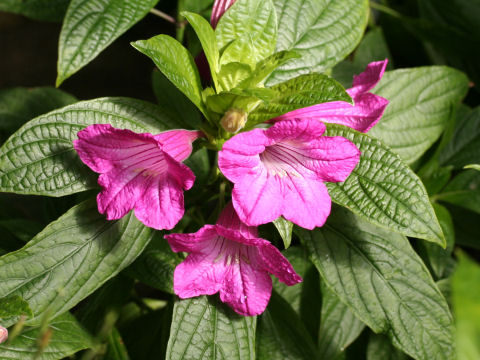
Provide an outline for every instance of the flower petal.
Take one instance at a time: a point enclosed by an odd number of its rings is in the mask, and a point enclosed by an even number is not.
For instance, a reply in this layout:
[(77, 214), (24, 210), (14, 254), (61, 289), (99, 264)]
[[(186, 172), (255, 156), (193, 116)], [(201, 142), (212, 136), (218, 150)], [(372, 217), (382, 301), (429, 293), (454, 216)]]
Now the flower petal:
[(364, 72), (363, 72), (358, 75), (354, 75), (353, 84), (352, 88), (348, 89), (347, 91), (351, 97), (355, 99), (358, 94), (365, 93), (374, 88), (378, 83), (382, 77), (386, 69), (388, 62), (388, 58), (382, 61), (372, 62), (368, 64)]
[(289, 286), (291, 286), (301, 282), (302, 278), (297, 274), (290, 263), (276, 247), (266, 241), (263, 245), (259, 246), (259, 253), (262, 260), (262, 265), (265, 270), (278, 278), (282, 282)]
[(269, 275), (260, 266), (261, 260), (256, 247), (246, 246), (241, 248), (242, 254), (241, 258), (248, 259), (248, 261), (237, 261), (230, 264), (225, 273), (222, 287), (220, 290), (220, 299), (231, 306), (237, 313), (247, 316), (254, 316), (262, 313), (265, 309), (271, 296), (272, 286), (272, 281)]
[[(242, 236), (249, 238), (258, 238), (258, 232), (257, 227), (249, 226), (242, 222), (238, 216), (233, 206), (232, 202), (229, 202), (222, 211), (216, 224), (219, 227), (223, 229), (228, 229), (228, 231), (236, 231), (240, 232)], [(227, 237), (229, 235), (221, 235)]]
[(211, 21), (210, 21), (213, 28), (215, 29), (218, 23), (218, 22), (225, 12), (227, 10), (234, 4), (236, 0), (215, 0), (214, 4), (213, 5), (211, 17)]
[(270, 139), (270, 144), (277, 143), (286, 140), (293, 140), (296, 142), (307, 142), (322, 136), (326, 130), (326, 126), (322, 123), (313, 119), (305, 118), (307, 119), (290, 119), (292, 118), (277, 122), (265, 131), (265, 135)]
[(164, 237), (168, 242), (174, 252), (200, 252), (204, 249), (208, 247), (208, 243), (212, 241), (218, 235), (216, 229), (216, 225), (206, 225), (195, 233), (181, 234), (177, 233), (165, 235)]
[(184, 160), (189, 157), (192, 151), (192, 142), (203, 135), (200, 131), (178, 130), (172, 130), (170, 131), (166, 131), (154, 136), (155, 140), (156, 140), (161, 144), (161, 148), (166, 152), (174, 159), (180, 162)]
[(282, 215), (288, 220), (302, 227), (310, 230), (314, 228), (323, 226), (330, 213), (331, 207), (331, 200), (326, 187), (324, 183), (320, 181), (310, 180), (304, 179), (300, 177), (289, 177), (283, 179), (284, 185), (284, 199), (285, 205)]

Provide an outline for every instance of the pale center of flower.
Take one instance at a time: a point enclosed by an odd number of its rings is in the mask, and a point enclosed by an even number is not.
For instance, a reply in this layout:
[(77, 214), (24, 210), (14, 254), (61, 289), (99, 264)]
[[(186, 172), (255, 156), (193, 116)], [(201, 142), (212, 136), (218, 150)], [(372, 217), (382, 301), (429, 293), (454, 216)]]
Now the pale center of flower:
[(147, 177), (152, 176), (157, 176), (166, 173), (168, 170), (168, 164), (165, 159), (163, 151), (153, 144), (146, 144), (139, 146), (138, 152), (134, 156), (130, 156), (124, 163), (124, 168), (133, 167), (133, 171), (139, 173), (143, 176)]
[(305, 157), (293, 141), (285, 141), (280, 143), (266, 147), (264, 151), (259, 156), (269, 175), (282, 177), (289, 176), (301, 177), (302, 170), (304, 169), (304, 165)]
[(214, 251), (218, 252), (213, 262), (216, 263), (223, 261), (226, 266), (237, 265), (242, 261), (248, 264), (250, 264), (247, 253), (247, 246), (243, 244), (233, 241), (223, 237), (219, 236), (216, 240), (214, 247)]

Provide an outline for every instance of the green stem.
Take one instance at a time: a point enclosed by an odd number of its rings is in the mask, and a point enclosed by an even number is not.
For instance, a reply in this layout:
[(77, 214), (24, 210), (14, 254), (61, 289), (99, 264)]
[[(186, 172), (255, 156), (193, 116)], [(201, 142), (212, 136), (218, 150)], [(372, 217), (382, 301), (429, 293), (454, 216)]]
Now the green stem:
[(171, 23), (176, 25), (177, 23), (175, 19), (171, 16), (157, 9), (153, 8), (150, 10), (150, 14), (151, 13)]
[(370, 3), (370, 7), (384, 13), (396, 18), (401, 19), (403, 18), (403, 15), (399, 12), (387, 6), (371, 1)]

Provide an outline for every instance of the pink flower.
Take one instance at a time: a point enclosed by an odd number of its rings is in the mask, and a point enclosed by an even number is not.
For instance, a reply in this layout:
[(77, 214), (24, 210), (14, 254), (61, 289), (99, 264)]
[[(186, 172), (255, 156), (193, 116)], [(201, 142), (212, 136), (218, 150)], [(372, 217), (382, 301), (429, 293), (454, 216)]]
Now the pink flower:
[(287, 219), (302, 227), (309, 229), (323, 225), (330, 213), (331, 201), (324, 182), (340, 182), (346, 179), (359, 161), (360, 152), (353, 143), (343, 137), (330, 137), (322, 136), (326, 128), (325, 124), (317, 120), (308, 119), (304, 120), (287, 120), (278, 122), (268, 129), (256, 129), (238, 134), (226, 142), (219, 154), (218, 164), (223, 174), (235, 184), (232, 193), (233, 204), (241, 220), (247, 224), (253, 226), (270, 222), (282, 215)]
[(128, 130), (114, 128), (107, 124), (95, 124), (88, 127), (78, 133), (78, 140), (74, 140), (74, 147), (83, 162), (94, 171), (101, 174), (98, 181), (103, 190), (99, 193), (97, 200), (99, 213), (106, 214), (108, 220), (119, 219), (133, 209), (137, 218), (147, 226), (157, 229), (172, 229), (184, 214), (184, 206), (183, 191), (192, 188), (195, 178), (193, 172), (181, 162), (191, 154), (193, 141), (201, 135), (199, 131), (176, 130), (169, 131), (154, 135), (146, 133), (138, 134)]
[(8, 330), (5, 328), (1, 326), (0, 327), (0, 344), (4, 342), (8, 339)]
[(295, 119), (317, 119), (324, 122), (345, 125), (361, 132), (367, 132), (378, 122), (389, 102), (384, 98), (369, 92), (369, 90), (373, 89), (380, 80), (383, 75), (387, 65), (388, 60), (369, 63), (364, 72), (354, 77), (352, 88), (347, 89), (347, 93), (351, 96), (354, 102), (353, 106), (346, 102), (338, 101), (323, 103), (300, 109), (295, 110), (270, 120), (274, 122), (282, 120)]
[(174, 252), (186, 252), (190, 253), (183, 262), (176, 267), (174, 274), (174, 291), (181, 298), (188, 298), (203, 295), (210, 295), (219, 292), (221, 300), (229, 305), (239, 314), (249, 316), (258, 315), (264, 311), (270, 298), (272, 287), (272, 281), (269, 273), (275, 275), (281, 281), (290, 286), (302, 281), (286, 258), (271, 243), (258, 237), (257, 228), (247, 226), (240, 221), (230, 202), (223, 211), (216, 225), (206, 225), (195, 233), (185, 234), (171, 234), (165, 236)]
[(215, 0), (214, 4), (213, 5), (211, 17), (211, 24), (214, 29), (215, 29), (220, 19), (225, 12), (226, 11), (234, 4), (236, 0)]

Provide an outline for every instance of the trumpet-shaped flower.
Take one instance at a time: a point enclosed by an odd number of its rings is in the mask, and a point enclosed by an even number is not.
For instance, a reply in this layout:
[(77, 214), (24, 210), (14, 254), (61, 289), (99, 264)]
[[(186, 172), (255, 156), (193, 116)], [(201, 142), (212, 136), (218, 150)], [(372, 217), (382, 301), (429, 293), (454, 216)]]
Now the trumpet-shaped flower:
[(0, 344), (4, 342), (8, 339), (8, 330), (5, 328), (1, 326), (0, 327)]
[(219, 292), (221, 301), (225, 302), (241, 315), (252, 316), (262, 313), (268, 304), (272, 289), (272, 281), (269, 273), (275, 275), (281, 281), (288, 285), (294, 285), (302, 280), (285, 257), (268, 241), (258, 237), (257, 229), (241, 223), (230, 202), (223, 211), (216, 225), (206, 225), (195, 233), (185, 234), (171, 234), (165, 236), (173, 251), (190, 253), (183, 262), (176, 267), (174, 274), (174, 291), (181, 298), (188, 298), (203, 295), (210, 295)]
[(226, 142), (219, 154), (219, 166), (223, 174), (235, 184), (232, 193), (233, 204), (241, 220), (247, 224), (253, 226), (270, 222), (282, 215), (287, 219), (302, 227), (309, 229), (323, 225), (330, 213), (331, 200), (324, 182), (337, 182), (344, 181), (354, 169), (360, 158), (360, 152), (354, 144), (345, 138), (322, 136), (326, 129), (325, 124), (316, 120), (309, 119), (305, 120), (287, 120), (278, 122), (268, 129), (256, 129), (238, 134)]
[(342, 101), (338, 101), (323, 103), (300, 109), (295, 110), (270, 120), (274, 122), (278, 121), (292, 119), (316, 119), (328, 123), (333, 123), (345, 125), (361, 132), (367, 132), (378, 122), (389, 102), (384, 98), (369, 92), (380, 80), (383, 75), (387, 65), (388, 60), (369, 63), (364, 72), (354, 77), (353, 83), (353, 87), (346, 90), (348, 94), (353, 98), (354, 105)]
[(192, 142), (202, 134), (198, 131), (176, 130), (169, 131), (154, 135), (146, 133), (139, 134), (125, 129), (117, 129), (107, 124), (95, 124), (88, 127), (78, 133), (78, 139), (74, 141), (74, 147), (83, 162), (94, 171), (100, 174), (98, 182), (102, 189), (97, 198), (98, 209), (100, 213), (105, 214), (108, 220), (119, 219), (133, 209), (137, 218), (147, 226), (157, 229), (172, 229), (184, 214), (184, 207), (183, 190), (189, 190), (193, 185), (195, 178), (193, 172), (181, 162), (190, 155), (192, 150)]
[(226, 11), (234, 4), (236, 0), (215, 0), (214, 4), (213, 5), (211, 17), (211, 21), (210, 21), (213, 28), (215, 29), (218, 23), (218, 22), (225, 12)]

